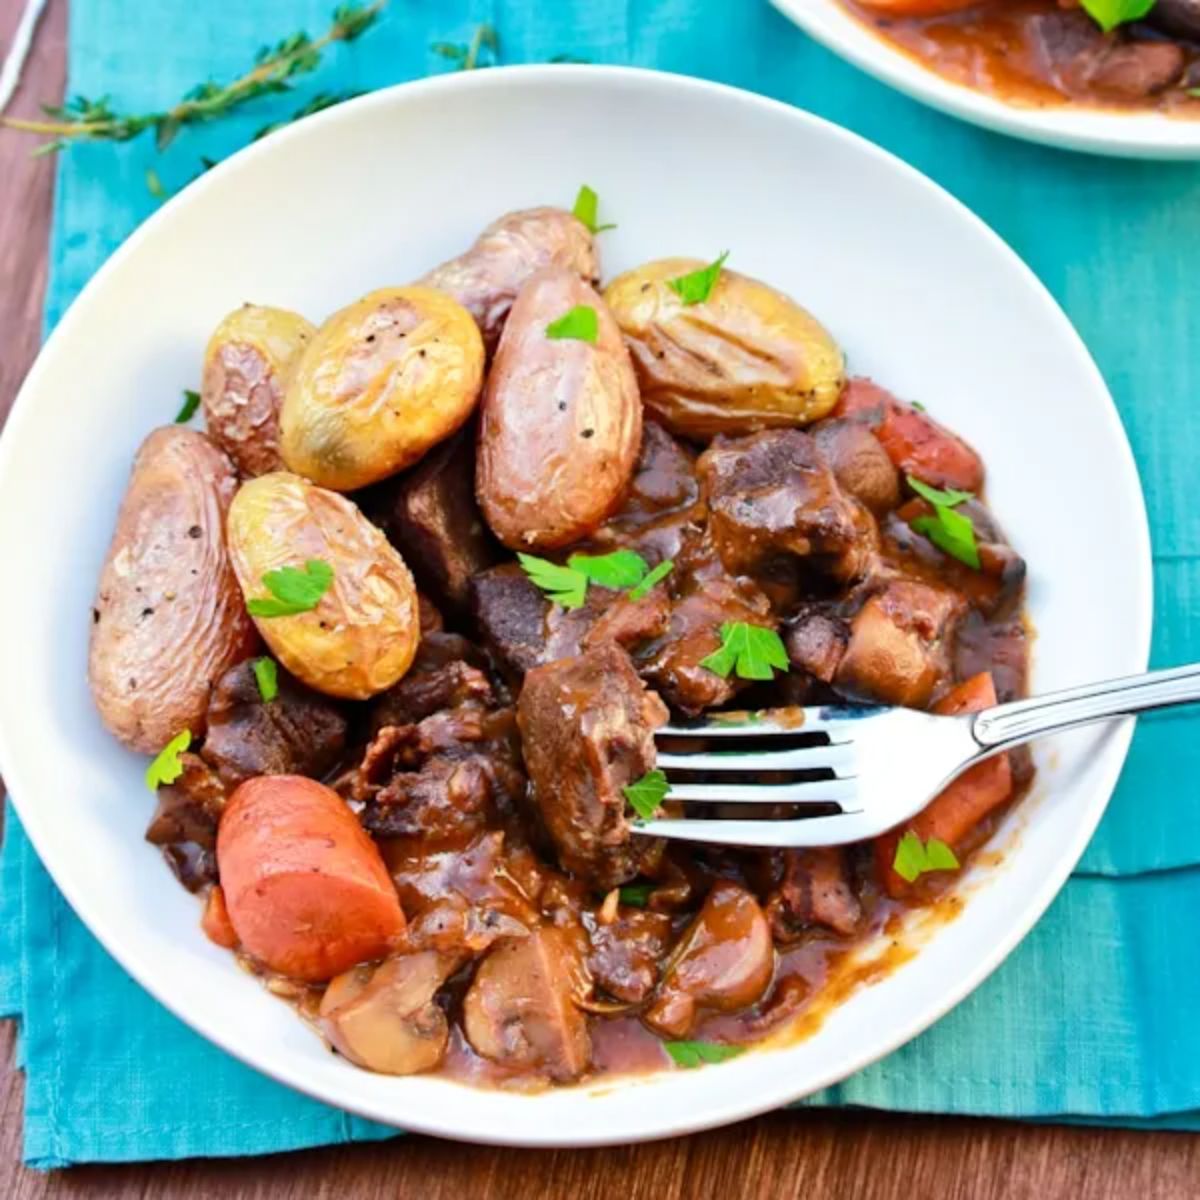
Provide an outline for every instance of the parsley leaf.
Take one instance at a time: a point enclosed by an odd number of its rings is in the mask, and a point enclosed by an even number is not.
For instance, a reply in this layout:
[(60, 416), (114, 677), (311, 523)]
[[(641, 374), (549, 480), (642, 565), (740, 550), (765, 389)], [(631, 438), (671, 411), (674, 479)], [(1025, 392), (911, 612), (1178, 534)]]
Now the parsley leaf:
[(668, 286), (678, 294), (685, 306), (689, 306), (707, 301), (718, 279), (724, 263), (730, 254), (725, 250), (710, 264), (693, 272), (668, 280)]
[(914, 531), (925, 536), (943, 551), (976, 570), (981, 566), (974, 527), (970, 518), (953, 510), (957, 505), (972, 498), (972, 493), (956, 489), (941, 490), (930, 486), (910, 475), (905, 477), (913, 491), (933, 506), (934, 514), (916, 517), (910, 524)]
[(573, 554), (568, 559), (568, 566), (584, 574), (588, 580), (606, 588), (619, 589), (638, 584), (645, 578), (648, 568), (644, 559), (633, 550), (620, 549), (604, 555)]
[(561, 317), (546, 326), (545, 331), (547, 338), (558, 340), (570, 339), (595, 344), (598, 338), (598, 317), (594, 307), (587, 305), (578, 305), (569, 310)]
[(931, 837), (927, 843), (923, 843), (918, 835), (910, 830), (904, 834), (897, 845), (892, 866), (895, 872), (908, 883), (912, 883), (921, 875), (933, 871), (958, 869), (960, 864), (952, 849), (942, 840)]
[(200, 393), (186, 388), (183, 392), (184, 401), (175, 419), (175, 424), (183, 424), (189, 421), (198, 409), (201, 399)]
[(590, 186), (584, 184), (579, 189), (573, 209), (573, 215), (593, 234), (616, 228), (615, 224), (598, 224), (598, 195)]
[(734, 670), (741, 679), (756, 680), (770, 680), (774, 678), (773, 669), (788, 671), (789, 662), (784, 644), (774, 630), (744, 622), (726, 622), (720, 628), (722, 647), (702, 660), (699, 665), (723, 677), (728, 677)]
[(669, 786), (665, 773), (658, 769), (653, 769), (634, 782), (622, 788), (623, 793), (639, 818), (643, 820), (649, 820), (655, 816), (669, 791)]
[(917, 400), (914, 400), (909, 402), (911, 408), (921, 413), (925, 413), (927, 410), (924, 404)]
[(265, 573), (262, 579), (263, 584), (272, 594), (272, 598), (254, 598), (247, 601), (246, 607), (251, 616), (267, 618), (295, 615), (314, 609), (331, 584), (334, 570), (328, 563), (316, 559), (307, 561), (303, 570), (289, 566)]
[(1105, 32), (1110, 32), (1119, 25), (1139, 20), (1146, 16), (1154, 6), (1157, 0), (1081, 0), (1082, 7)]
[(145, 774), (145, 782), (150, 792), (155, 792), (160, 785), (173, 784), (183, 773), (184, 767), (180, 760), (180, 755), (189, 748), (192, 738), (190, 731), (186, 729), (169, 741), (147, 767)]
[(746, 1046), (717, 1044), (698, 1041), (668, 1041), (663, 1043), (665, 1050), (678, 1067), (692, 1069), (708, 1063), (720, 1063), (735, 1057), (746, 1051)]
[(632, 587), (628, 594), (631, 600), (639, 600), (645, 597), (655, 585), (665, 578), (671, 571), (674, 565), (673, 560), (668, 559), (661, 562)]
[(565, 567), (535, 556), (519, 552), (517, 556), (521, 566), (534, 584), (547, 594), (550, 600), (569, 610), (579, 608), (584, 602), (588, 581), (583, 572), (570, 567)]
[(619, 902), (627, 906), (644, 908), (655, 887), (652, 883), (626, 885), (619, 888)]
[(268, 656), (262, 656), (252, 660), (252, 667), (260, 695), (264, 703), (269, 703), (275, 699), (278, 694), (278, 670), (276, 662)]

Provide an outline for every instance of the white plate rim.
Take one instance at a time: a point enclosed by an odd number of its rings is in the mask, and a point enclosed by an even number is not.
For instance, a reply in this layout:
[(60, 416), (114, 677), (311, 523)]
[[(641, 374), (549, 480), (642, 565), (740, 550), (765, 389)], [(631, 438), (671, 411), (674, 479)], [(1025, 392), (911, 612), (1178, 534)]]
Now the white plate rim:
[[(1125, 761), (1133, 730), (1131, 721), (1113, 727), (1105, 745), (1106, 770), (1095, 788), (1096, 800), (1038, 889), (1023, 898), (1019, 915), (976, 968), (960, 976), (913, 1019), (850, 1055), (799, 1090), (785, 1081), (765, 1078), (757, 1101), (709, 1104), (703, 1116), (671, 1114), (658, 1129), (591, 1128), (564, 1137), (555, 1130), (524, 1132), (518, 1137), (479, 1127), (466, 1132), (442, 1121), (406, 1114), (403, 1129), (473, 1143), (537, 1147), (588, 1147), (656, 1140), (706, 1130), (774, 1110), (847, 1078), (916, 1037), (962, 1000), (997, 968), (1040, 918), (1070, 875), (1103, 815)], [(654, 89), (668, 99), (690, 91), (777, 113), (849, 142), (932, 192), (1011, 259), (1051, 318), (1065, 321), (1061, 308), (1023, 260), (971, 210), (915, 168), (861, 136), (802, 109), (745, 90), (684, 75), (630, 67), (556, 64), (503, 67), (405, 82), (358, 97), (275, 133), (270, 144), (303, 138), (307, 130), (352, 119), (357, 112), (398, 103), (405, 96), (461, 88), (484, 92), (512, 81), (570, 80)], [(312, 1087), (298, 1066), (277, 1063), (227, 1045), (220, 1024), (197, 1011), (180, 1012), (159, 986), (152, 964), (141, 962), (116, 930), (88, 912), (87, 896), (77, 894), (55, 848), (53, 827), (23, 788), (4, 720), (0, 722), (0, 766), (7, 764), (10, 796), (34, 849), (71, 907), (109, 954), (157, 1001), (216, 1046), (272, 1079), (326, 1104), (396, 1128), (396, 1117), (353, 1095), (353, 1090)], [(0, 442), (0, 495), (25, 422), (33, 419), (33, 399), (48, 351), (72, 334), (85, 298), (103, 287), (106, 279), (177, 206), (200, 203), (207, 190), (262, 149), (261, 142), (238, 151), (171, 200), (138, 227), (86, 284), (51, 334), (20, 389)], [(1117, 482), (1136, 507), (1130, 518), (1138, 549), (1140, 584), (1127, 635), (1133, 656), (1142, 667), (1148, 660), (1153, 609), (1149, 525), (1135, 461), (1116, 408), (1095, 362), (1076, 333), (1072, 344), (1080, 369), (1109, 401), (1103, 414), (1124, 464), (1125, 478)], [(753, 1059), (748, 1056), (719, 1069), (734, 1070)], [(636, 1077), (620, 1086), (637, 1086)]]
[(821, 45), (858, 68), (909, 97), (938, 110), (984, 128), (1043, 145), (1104, 156), (1169, 160), (1200, 159), (1200, 120), (1170, 118), (1160, 114), (1068, 107), (1035, 108), (1012, 105), (968, 86), (946, 79), (907, 55), (845, 10), (838, 0), (770, 0), (775, 7)]

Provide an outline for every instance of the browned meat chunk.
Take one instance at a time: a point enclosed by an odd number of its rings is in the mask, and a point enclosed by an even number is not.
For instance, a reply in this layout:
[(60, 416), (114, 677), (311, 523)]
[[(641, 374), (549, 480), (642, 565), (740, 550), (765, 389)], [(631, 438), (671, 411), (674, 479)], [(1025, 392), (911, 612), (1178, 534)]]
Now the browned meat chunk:
[(545, 925), (522, 938), (500, 940), (478, 967), (463, 1003), (463, 1028), (472, 1047), (482, 1056), (517, 1071), (538, 1073), (560, 1082), (576, 1079), (590, 1066), (591, 1046), (586, 1017), (577, 1004), (589, 990), (585, 967), (567, 930)]
[(347, 722), (336, 702), (305, 687), (281, 667), (277, 669), (278, 693), (270, 702), (264, 701), (250, 660), (233, 667), (219, 680), (211, 696), (208, 713), (208, 732), (200, 755), (215, 769), (229, 790), (250, 777), (273, 774), (297, 774), (319, 779), (336, 764), (345, 747)]
[(423, 636), (410, 669), (398, 683), (375, 699), (371, 707), (370, 723), (373, 735), (386, 725), (414, 724), (441, 710), (455, 707), (471, 700), (490, 705), (496, 699), (486, 671), (486, 657), (475, 647), (460, 635), (436, 631)]
[(784, 639), (790, 661), (824, 683), (832, 683), (849, 639), (849, 628), (844, 620), (815, 606), (811, 606), (800, 612), (788, 626)]
[(633, 879), (648, 848), (645, 840), (631, 835), (622, 789), (654, 767), (653, 731), (667, 721), (667, 710), (656, 694), (645, 689), (626, 653), (610, 642), (577, 657), (551, 663), (529, 672), (519, 699), (517, 717), (535, 801), (564, 868), (605, 888)]
[(835, 688), (855, 698), (920, 708), (928, 705), (936, 688), (948, 678), (955, 631), (968, 606), (957, 592), (916, 582), (900, 580), (889, 583), (882, 592), (871, 597), (852, 620), (849, 641), (834, 678)]
[(776, 940), (782, 943), (794, 941), (814, 926), (824, 926), (843, 936), (855, 933), (861, 917), (861, 907), (848, 878), (843, 849), (836, 846), (783, 851), (783, 879), (768, 899), (766, 913)]
[(1149, 24), (1170, 35), (1200, 43), (1200, 0), (1157, 0), (1153, 7), (1144, 19)]
[(471, 577), (495, 563), (501, 554), (476, 505), (474, 490), (474, 442), (467, 431), (432, 451), (417, 467), (386, 486), (380, 509), (387, 534), (414, 573), (419, 585), (449, 612), (465, 614), (469, 606)]
[(195, 892), (217, 879), (215, 848), (217, 825), (226, 800), (226, 790), (221, 781), (204, 760), (192, 752), (180, 755), (183, 773), (174, 784), (162, 786), (156, 791), (157, 807), (145, 834), (146, 840), (160, 847), (171, 870), (188, 891)]
[(623, 909), (616, 919), (607, 924), (600, 923), (592, 912), (584, 912), (584, 923), (590, 942), (588, 966), (595, 984), (616, 999), (630, 1003), (639, 1003), (646, 999), (658, 981), (661, 964), (670, 942), (671, 921), (668, 914), (646, 910)]
[(714, 885), (696, 918), (683, 936), (682, 946), (672, 953), (672, 963), (643, 1019), (654, 1030), (667, 1038), (686, 1038), (693, 1029), (700, 1010), (730, 1011), (755, 1003), (766, 992), (774, 975), (774, 950), (767, 920), (755, 897), (741, 885), (722, 880)]
[(531, 668), (571, 656), (609, 641), (633, 650), (665, 632), (669, 617), (669, 601), (664, 587), (653, 588), (642, 600), (630, 600), (626, 594), (595, 586), (589, 587), (584, 605), (571, 611), (551, 603), (517, 564), (506, 564), (477, 575), (473, 584), (476, 619), (484, 640), (507, 675), (517, 681)]
[(900, 476), (886, 450), (866, 423), (850, 419), (834, 419), (823, 422), (814, 429), (813, 434), (819, 451), (831, 469), (839, 486), (877, 515), (896, 507), (900, 500)]
[(811, 437), (797, 429), (769, 431), (738, 439), (718, 438), (700, 458), (698, 466), (710, 512), (709, 531), (725, 568), (733, 575), (755, 574), (782, 556), (836, 560), (847, 552), (858, 535), (853, 507), (841, 490)]

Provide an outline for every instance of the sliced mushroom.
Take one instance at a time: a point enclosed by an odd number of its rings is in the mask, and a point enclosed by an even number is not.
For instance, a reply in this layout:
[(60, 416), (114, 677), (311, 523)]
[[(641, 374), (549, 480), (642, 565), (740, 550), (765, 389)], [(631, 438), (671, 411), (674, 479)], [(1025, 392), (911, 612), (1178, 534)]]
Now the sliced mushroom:
[(320, 1008), (320, 1026), (331, 1044), (348, 1059), (362, 1067), (385, 1074), (406, 1075), (434, 1069), (441, 1062), (447, 1046), (448, 1028), (445, 1014), (432, 997), (458, 964), (458, 958), (430, 950), (391, 958), (378, 965), (363, 964), (334, 978), (326, 990)]
[(719, 881), (713, 888), (673, 954), (656, 996), (643, 1018), (650, 1027), (667, 1038), (685, 1038), (691, 1032), (700, 1008), (729, 1012), (755, 1003), (766, 992), (774, 974), (774, 953), (769, 925), (759, 903), (747, 889), (730, 881)]
[(577, 1079), (590, 1065), (591, 1045), (585, 1016), (576, 1002), (589, 988), (581, 956), (568, 930), (544, 925), (524, 938), (499, 941), (480, 965), (464, 1000), (463, 1019), (466, 1036), (478, 1054), (519, 1071), (543, 1073), (557, 1082)]

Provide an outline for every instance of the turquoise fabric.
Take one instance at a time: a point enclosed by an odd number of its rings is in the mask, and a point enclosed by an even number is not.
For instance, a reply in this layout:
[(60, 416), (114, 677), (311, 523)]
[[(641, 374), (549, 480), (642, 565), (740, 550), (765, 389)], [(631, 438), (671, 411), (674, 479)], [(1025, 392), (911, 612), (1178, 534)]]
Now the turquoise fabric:
[[(1200, 435), (1189, 408), (1198, 393), (1196, 281), (1200, 276), (1200, 166), (1097, 160), (1003, 139), (935, 114), (890, 92), (814, 46), (762, 0), (393, 0), (385, 23), (353, 47), (334, 50), (318, 76), (245, 116), (182, 135), (163, 157), (148, 142), (75, 148), (60, 158), (46, 321), (52, 324), (102, 261), (155, 205), (143, 182), (151, 164), (171, 189), (195, 175), (202, 156), (218, 158), (243, 144), (260, 124), (292, 111), (318, 90), (371, 88), (449, 68), (429, 47), (432, 41), (465, 42), (477, 22), (490, 20), (501, 34), (503, 62), (544, 61), (559, 55), (691, 73), (756, 90), (825, 115), (894, 151), (959, 196), (1007, 239), (1052, 289), (1093, 351), (1116, 397), (1142, 472), (1155, 539), (1156, 663), (1200, 660), (1200, 628), (1186, 618), (1200, 607), (1200, 513), (1190, 494)], [(1108, 1122), (1140, 1127), (1200, 1128), (1200, 975), (1193, 916), (1200, 906), (1200, 808), (1193, 795), (1200, 770), (1198, 727), (1180, 719), (1144, 721), (1111, 809), (1073, 879), (1032, 934), (989, 981), (938, 1025), (896, 1054), (808, 1103)], [(11, 813), (0, 871), (0, 1012), (19, 1016), (27, 1084), (25, 1152), (30, 1164), (257, 1153), (391, 1133), (284, 1090), (230, 1059), (182, 1026), (131, 982), (84, 930), (46, 876)], [(258, 45), (301, 27), (321, 29), (333, 0), (209, 0), (205, 3), (72, 0), (69, 54), (70, 90), (113, 97), (123, 106), (161, 106), (206, 75), (230, 77)]]

